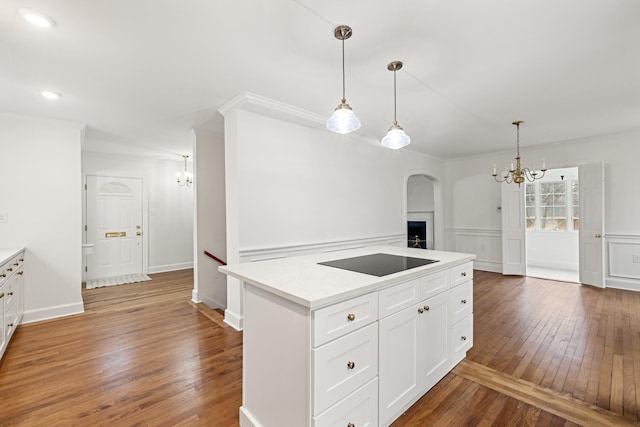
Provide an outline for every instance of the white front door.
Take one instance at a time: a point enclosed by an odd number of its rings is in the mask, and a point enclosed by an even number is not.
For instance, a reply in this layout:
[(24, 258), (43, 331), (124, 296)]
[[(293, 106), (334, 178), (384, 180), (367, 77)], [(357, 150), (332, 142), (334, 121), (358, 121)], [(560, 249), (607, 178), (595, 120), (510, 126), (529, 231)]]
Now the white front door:
[(86, 243), (94, 244), (93, 253), (87, 255), (86, 263), (87, 269), (87, 280), (134, 274), (143, 272), (142, 205), (142, 179), (87, 175), (86, 219)]
[(505, 182), (502, 185), (502, 271), (504, 275), (526, 275), (526, 230), (524, 205), (524, 185), (520, 186), (514, 183), (509, 184)]
[(579, 166), (579, 243), (580, 283), (601, 287), (605, 287), (604, 276), (604, 199), (604, 163)]

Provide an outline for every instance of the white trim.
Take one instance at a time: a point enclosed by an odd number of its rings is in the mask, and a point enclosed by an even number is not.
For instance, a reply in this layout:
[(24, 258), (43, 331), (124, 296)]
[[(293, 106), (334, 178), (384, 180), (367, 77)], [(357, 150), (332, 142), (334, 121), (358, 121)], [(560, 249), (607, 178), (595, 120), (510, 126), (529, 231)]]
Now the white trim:
[(498, 261), (481, 260), (475, 259), (473, 261), (473, 269), (483, 271), (499, 273), (502, 273), (502, 263)]
[(457, 235), (484, 236), (497, 237), (502, 237), (502, 229), (495, 229), (473, 228), (463, 228), (447, 227), (444, 231), (454, 233)]
[(149, 274), (165, 272), (181, 270), (193, 268), (193, 262), (183, 262), (185, 263), (180, 263), (163, 265), (150, 267), (148, 269)]
[(352, 249), (369, 246), (384, 245), (402, 246), (407, 235), (403, 233), (384, 236), (323, 242), (311, 244), (302, 244), (273, 247), (243, 249), (239, 250), (240, 262), (256, 261), (294, 256), (322, 252), (329, 252), (341, 250)]
[(224, 312), (224, 322), (232, 327), (238, 331), (243, 331), (243, 324), (244, 318), (240, 315), (231, 311), (228, 307)]
[(636, 291), (640, 291), (640, 281), (636, 280), (628, 280), (615, 278), (606, 278), (605, 280), (607, 288), (612, 288), (625, 290)]
[(24, 312), (21, 324), (25, 324), (47, 320), (53, 319), (66, 316), (84, 313), (84, 306), (82, 302), (76, 303), (55, 306), (32, 310), (27, 310)]

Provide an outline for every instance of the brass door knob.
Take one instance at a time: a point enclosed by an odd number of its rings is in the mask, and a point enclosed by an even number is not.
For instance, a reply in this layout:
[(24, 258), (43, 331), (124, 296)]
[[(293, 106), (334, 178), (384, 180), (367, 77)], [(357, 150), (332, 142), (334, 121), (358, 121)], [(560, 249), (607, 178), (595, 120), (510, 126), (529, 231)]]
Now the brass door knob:
[(139, 231), (137, 232), (136, 233), (137, 236), (141, 236), (142, 234), (143, 233)]
[(599, 233), (597, 233), (593, 236), (596, 238), (600, 238), (603, 236)]
[(347, 364), (348, 369), (354, 369), (355, 365), (355, 363), (351, 361), (350, 360)]
[(354, 321), (355, 319), (355, 315), (353, 314), (348, 314), (347, 319), (350, 321)]

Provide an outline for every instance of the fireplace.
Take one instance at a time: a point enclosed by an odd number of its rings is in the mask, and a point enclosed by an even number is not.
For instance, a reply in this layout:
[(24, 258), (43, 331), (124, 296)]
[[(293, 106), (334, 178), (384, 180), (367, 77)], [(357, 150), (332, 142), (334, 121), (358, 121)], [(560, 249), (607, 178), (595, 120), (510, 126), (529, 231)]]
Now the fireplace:
[(408, 221), (407, 233), (408, 237), (408, 247), (417, 248), (427, 249), (427, 225), (426, 221)]

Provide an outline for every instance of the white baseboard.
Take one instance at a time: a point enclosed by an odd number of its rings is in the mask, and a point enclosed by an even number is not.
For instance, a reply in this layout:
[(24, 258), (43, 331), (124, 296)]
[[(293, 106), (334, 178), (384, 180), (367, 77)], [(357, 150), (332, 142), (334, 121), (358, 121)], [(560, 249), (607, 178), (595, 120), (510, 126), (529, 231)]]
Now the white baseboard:
[(148, 274), (167, 272), (193, 268), (193, 261), (190, 262), (180, 263), (148, 267)]
[(66, 316), (84, 313), (84, 307), (82, 302), (63, 305), (33, 310), (25, 310), (21, 324), (26, 324), (36, 322), (53, 319)]
[(473, 262), (473, 268), (476, 270), (492, 272), (498, 273), (502, 273), (502, 263), (500, 262), (482, 260), (474, 259)]
[(221, 309), (225, 310), (226, 308), (226, 303), (221, 303), (221, 302), (207, 296), (201, 296), (203, 297), (199, 297), (200, 301), (197, 301), (203, 303), (210, 308), (215, 309)]
[(239, 315), (231, 311), (227, 308), (225, 311), (224, 322), (226, 323), (238, 331), (242, 331), (243, 329), (243, 320), (244, 320), (243, 316), (239, 316)]
[(640, 291), (640, 280), (631, 280), (615, 278), (609, 277), (605, 278), (606, 288), (612, 288), (626, 290), (636, 291)]

